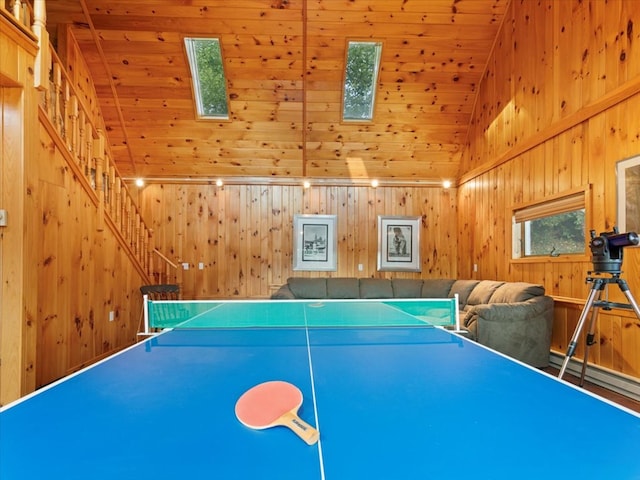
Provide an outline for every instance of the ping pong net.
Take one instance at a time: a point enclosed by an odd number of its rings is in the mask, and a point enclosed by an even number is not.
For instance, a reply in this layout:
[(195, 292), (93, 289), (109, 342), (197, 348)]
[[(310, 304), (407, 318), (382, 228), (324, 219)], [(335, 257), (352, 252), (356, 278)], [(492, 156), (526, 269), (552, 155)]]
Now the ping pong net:
[(383, 299), (367, 300), (363, 299), (343, 300), (247, 300), (201, 301), (179, 300), (175, 301), (151, 300), (144, 296), (144, 330), (140, 335), (149, 335), (164, 329), (175, 329), (265, 327), (316, 327), (427, 326), (442, 327), (454, 330), (460, 330), (457, 298), (427, 299)]

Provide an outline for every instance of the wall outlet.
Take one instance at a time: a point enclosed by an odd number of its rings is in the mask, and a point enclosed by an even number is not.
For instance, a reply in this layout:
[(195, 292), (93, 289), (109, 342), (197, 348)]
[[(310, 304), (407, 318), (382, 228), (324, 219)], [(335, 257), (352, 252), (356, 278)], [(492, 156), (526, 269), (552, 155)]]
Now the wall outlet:
[(475, 262), (473, 265), (473, 271), (476, 272), (478, 271), (478, 266)]
[(4, 227), (7, 226), (7, 211), (3, 209), (1, 210), (0, 211), (0, 227)]
[(203, 262), (199, 262), (198, 266), (199, 270), (203, 270), (204, 268), (204, 264)]
[(358, 271), (362, 272), (363, 270), (363, 264), (358, 264)]

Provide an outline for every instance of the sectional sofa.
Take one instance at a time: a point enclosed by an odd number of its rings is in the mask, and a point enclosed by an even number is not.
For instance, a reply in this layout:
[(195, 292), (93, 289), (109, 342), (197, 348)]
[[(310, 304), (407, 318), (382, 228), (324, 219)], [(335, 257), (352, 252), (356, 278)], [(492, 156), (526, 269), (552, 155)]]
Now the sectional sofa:
[(544, 286), (521, 282), (507, 282), (484, 280), (432, 279), (329, 278), (312, 278), (292, 277), (272, 295), (271, 299), (378, 299), (401, 298), (452, 298), (458, 294), (461, 326), (469, 338), (492, 349), (538, 368), (548, 367), (553, 317), (553, 299), (545, 294)]

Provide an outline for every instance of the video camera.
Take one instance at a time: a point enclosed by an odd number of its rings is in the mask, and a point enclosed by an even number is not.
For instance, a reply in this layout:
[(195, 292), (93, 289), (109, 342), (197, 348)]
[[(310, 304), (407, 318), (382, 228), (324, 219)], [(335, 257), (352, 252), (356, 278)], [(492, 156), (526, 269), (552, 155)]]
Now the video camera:
[(636, 232), (619, 233), (616, 226), (612, 232), (603, 232), (596, 236), (595, 230), (590, 230), (591, 239), (590, 244), (590, 248), (592, 255), (592, 261), (595, 272), (617, 274), (621, 273), (623, 257), (623, 248), (632, 245), (638, 245), (640, 242), (640, 238)]

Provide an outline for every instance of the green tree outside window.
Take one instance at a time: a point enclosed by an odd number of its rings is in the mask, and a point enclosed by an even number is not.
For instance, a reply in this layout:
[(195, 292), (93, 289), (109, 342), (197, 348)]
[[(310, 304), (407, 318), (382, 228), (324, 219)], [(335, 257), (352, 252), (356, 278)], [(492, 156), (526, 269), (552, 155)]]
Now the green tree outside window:
[(226, 80), (219, 39), (213, 38), (185, 38), (185, 44), (190, 65), (198, 116), (204, 118), (228, 119), (229, 113)]
[(382, 46), (381, 42), (368, 42), (350, 41), (348, 45), (343, 98), (343, 120), (372, 120), (374, 107), (377, 82)]

